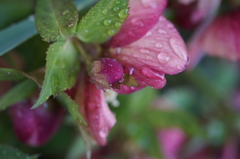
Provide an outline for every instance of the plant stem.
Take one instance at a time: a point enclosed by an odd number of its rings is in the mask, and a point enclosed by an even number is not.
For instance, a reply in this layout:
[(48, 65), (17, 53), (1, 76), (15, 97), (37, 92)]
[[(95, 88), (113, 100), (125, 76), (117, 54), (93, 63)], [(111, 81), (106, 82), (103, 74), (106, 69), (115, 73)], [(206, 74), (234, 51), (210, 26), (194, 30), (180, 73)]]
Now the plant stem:
[(81, 44), (81, 42), (75, 37), (73, 37), (73, 41), (75, 45), (75, 46), (79, 52), (79, 53), (83, 59), (87, 67), (87, 68), (91, 65), (91, 61), (88, 56)]

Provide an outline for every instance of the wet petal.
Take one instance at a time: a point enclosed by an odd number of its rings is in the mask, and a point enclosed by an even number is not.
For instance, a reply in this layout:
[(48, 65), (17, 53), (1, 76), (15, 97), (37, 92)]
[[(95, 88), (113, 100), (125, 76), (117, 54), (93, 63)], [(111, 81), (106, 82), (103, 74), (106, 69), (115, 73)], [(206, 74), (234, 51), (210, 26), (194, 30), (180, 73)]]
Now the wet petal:
[(31, 146), (38, 146), (42, 145), (48, 141), (50, 137), (54, 134), (60, 125), (61, 121), (63, 117), (64, 111), (61, 107), (57, 107), (53, 103), (48, 101), (41, 106), (35, 109), (31, 109), (32, 105), (33, 107), (33, 103), (31, 100), (27, 100), (13, 105), (10, 109), (10, 114), (13, 121), (14, 129), (17, 136), (21, 141)]
[(109, 132), (116, 122), (115, 116), (113, 114), (110, 110), (105, 100), (103, 91), (99, 89), (97, 89), (95, 84), (89, 82), (89, 80), (86, 80), (84, 92), (84, 106), (81, 110), (89, 126), (89, 130), (93, 137), (97, 142), (100, 145), (106, 145), (107, 141), (106, 139)]
[(205, 32), (201, 40), (203, 48), (206, 52), (207, 53), (213, 56), (217, 56), (232, 60), (234, 61), (240, 59), (240, 10), (236, 10), (221, 16), (214, 20), (214, 21), (210, 26)]
[(145, 87), (131, 87), (124, 85), (120, 84), (120, 89), (115, 89), (113, 90), (120, 94), (129, 94), (144, 88)]
[(130, 0), (129, 3), (130, 10), (129, 11), (129, 15), (127, 18), (118, 34), (114, 36), (110, 42), (111, 47), (118, 47), (126, 45), (131, 43), (139, 39), (149, 31), (157, 22), (160, 15), (161, 15), (165, 8), (167, 3), (167, 0)]
[(165, 17), (161, 16), (159, 19), (159, 21), (154, 28), (147, 33), (144, 37), (135, 42), (120, 48), (111, 49), (111, 56), (117, 59), (117, 61), (123, 65), (123, 67), (127, 68), (132, 71), (129, 73), (139, 82), (140, 86), (151, 86), (157, 88), (161, 88), (165, 85), (166, 81), (164, 74), (176, 74), (184, 70), (188, 63), (188, 57), (186, 47), (184, 42), (172, 23), (169, 22)]

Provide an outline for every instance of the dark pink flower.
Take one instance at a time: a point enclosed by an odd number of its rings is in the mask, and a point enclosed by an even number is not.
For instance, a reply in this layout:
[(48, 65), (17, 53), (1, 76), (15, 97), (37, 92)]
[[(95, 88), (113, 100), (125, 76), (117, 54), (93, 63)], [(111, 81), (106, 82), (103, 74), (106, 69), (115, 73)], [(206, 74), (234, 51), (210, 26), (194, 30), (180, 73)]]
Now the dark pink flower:
[[(167, 20), (163, 15), (162, 17), (162, 12), (166, 5), (166, 0), (130, 0), (129, 5), (130, 8), (129, 15), (119, 33), (111, 39), (110, 44), (110, 56), (118, 61), (122, 65), (124, 69), (124, 73), (133, 76), (138, 83), (140, 87), (150, 86), (159, 89), (165, 86), (166, 83), (165, 74), (176, 74), (184, 70), (188, 63), (188, 57), (186, 47), (184, 42), (172, 23)], [(118, 92), (124, 93), (128, 93), (122, 90)], [(127, 90), (133, 90), (132, 88)]]
[(46, 102), (41, 106), (35, 109), (30, 109), (33, 105), (33, 101), (29, 99), (15, 104), (10, 108), (10, 114), (13, 121), (13, 122), (15, 133), (20, 140), (25, 143), (31, 146), (40, 146), (47, 142), (49, 139), (56, 131), (59, 127), (62, 119), (63, 117), (64, 111), (63, 109), (58, 107), (49, 101)]
[(115, 116), (112, 113), (108, 107), (108, 106), (104, 97), (104, 93), (102, 89), (97, 89), (95, 84), (89, 82), (89, 81), (88, 77), (85, 81), (86, 82), (82, 81), (81, 89), (82, 89), (80, 97), (79, 96), (77, 100), (79, 105), (83, 105), (82, 106), (80, 110), (81, 112), (84, 116), (86, 121), (87, 121), (89, 130), (94, 139), (96, 140), (99, 145), (106, 145), (107, 141), (106, 138), (110, 130), (114, 125), (116, 122)]
[(123, 69), (121, 65), (115, 60), (108, 58), (100, 58), (102, 59), (93, 62), (91, 67), (90, 74), (91, 80), (98, 86), (104, 90), (106, 89), (110, 89), (110, 86), (123, 78)]

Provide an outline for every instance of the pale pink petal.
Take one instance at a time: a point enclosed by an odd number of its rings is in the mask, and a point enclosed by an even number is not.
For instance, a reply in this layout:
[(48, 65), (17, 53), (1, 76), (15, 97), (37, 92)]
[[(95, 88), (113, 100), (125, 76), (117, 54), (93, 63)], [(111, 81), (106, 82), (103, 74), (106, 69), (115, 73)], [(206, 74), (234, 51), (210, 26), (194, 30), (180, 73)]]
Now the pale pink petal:
[(86, 80), (85, 86), (84, 99), (84, 106), (82, 110), (86, 120), (89, 126), (89, 130), (93, 137), (97, 142), (100, 145), (106, 145), (107, 141), (106, 139), (109, 132), (116, 122), (115, 116), (113, 114), (110, 110), (105, 100), (103, 91), (99, 89), (97, 89), (95, 84), (89, 82), (89, 80)]
[(144, 37), (135, 42), (120, 48), (111, 49), (111, 56), (117, 59), (118, 62), (122, 64), (125, 69), (130, 69), (129, 74), (133, 76), (135, 80), (139, 82), (140, 86), (151, 86), (157, 88), (161, 88), (165, 85), (166, 81), (164, 74), (176, 74), (184, 70), (188, 63), (188, 57), (186, 47), (184, 42), (172, 23), (168, 21), (165, 17), (161, 16), (159, 19), (159, 21), (154, 28), (147, 33)]
[(116, 35), (111, 39), (110, 44), (111, 47), (118, 47), (126, 45), (131, 43), (139, 39), (149, 31), (157, 22), (160, 15), (161, 15), (165, 8), (167, 3), (167, 0), (130, 0), (129, 3), (129, 7), (130, 7), (129, 11), (129, 15), (117, 35)]
[(186, 138), (186, 136), (182, 130), (178, 128), (170, 128), (168, 129), (160, 130), (158, 134), (159, 139), (162, 149), (164, 155), (164, 159), (178, 159), (179, 157), (179, 155), (178, 154), (182, 146), (182, 145)]
[(216, 19), (215, 20), (205, 32), (201, 40), (202, 40), (203, 49), (209, 54), (213, 56), (217, 56), (232, 60), (234, 61), (240, 59), (240, 10), (236, 10), (221, 16)]
[(120, 89), (115, 89), (113, 90), (120, 94), (129, 94), (144, 88), (145, 87), (131, 87), (124, 85), (120, 84)]
[(211, 12), (217, 7), (218, 9), (218, 7), (221, 2), (221, 0), (210, 0), (212, 1), (206, 0), (198, 0), (198, 3), (196, 9), (191, 16), (191, 21), (196, 22), (200, 21), (205, 18), (209, 16), (209, 14), (213, 14)]
[(212, 22), (216, 15), (216, 14), (221, 2), (221, 0), (213, 0), (209, 2), (209, 6), (211, 6), (211, 8), (209, 11), (209, 13), (202, 23), (198, 27), (192, 36), (187, 45), (188, 47), (189, 54), (191, 61), (188, 67), (188, 70), (192, 70), (199, 62), (204, 55), (205, 51), (204, 49), (203, 51), (202, 45), (200, 40), (202, 36), (206, 30), (206, 29)]

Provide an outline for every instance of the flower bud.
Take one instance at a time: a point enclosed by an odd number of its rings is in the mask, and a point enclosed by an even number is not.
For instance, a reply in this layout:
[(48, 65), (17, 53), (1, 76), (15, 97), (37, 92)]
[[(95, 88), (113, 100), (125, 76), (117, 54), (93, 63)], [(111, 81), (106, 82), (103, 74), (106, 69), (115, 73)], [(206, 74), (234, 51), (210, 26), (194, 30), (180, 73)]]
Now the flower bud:
[(103, 89), (109, 89), (111, 85), (117, 82), (123, 78), (123, 67), (115, 60), (108, 58), (102, 58), (102, 59), (95, 61), (92, 64), (90, 75), (91, 78), (94, 83), (98, 86)]
[(15, 104), (10, 108), (10, 115), (13, 121), (14, 128), (16, 136), (23, 142), (31, 146), (38, 146), (42, 145), (48, 141), (51, 136), (55, 133), (58, 128), (63, 117), (64, 111), (62, 108), (56, 107), (55, 103), (52, 102), (54, 101), (48, 101), (46, 102), (42, 105), (35, 109), (31, 109), (33, 102), (29, 99)]

